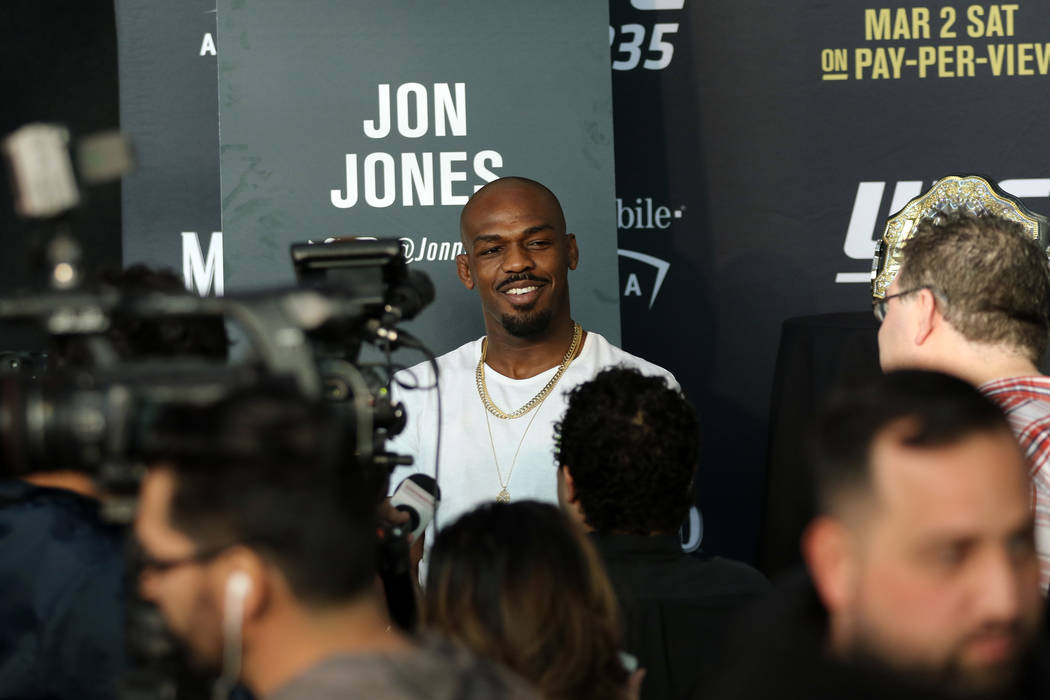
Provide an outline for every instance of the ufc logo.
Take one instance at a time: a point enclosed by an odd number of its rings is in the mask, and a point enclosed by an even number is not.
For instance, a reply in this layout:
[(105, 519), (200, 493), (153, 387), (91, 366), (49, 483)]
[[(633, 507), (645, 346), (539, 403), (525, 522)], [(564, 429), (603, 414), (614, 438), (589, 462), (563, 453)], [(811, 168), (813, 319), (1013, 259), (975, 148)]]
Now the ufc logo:
[[(876, 231), (877, 224), (900, 210), (912, 199), (920, 195), (923, 190), (923, 181), (896, 181), (887, 207), (885, 195), (887, 182), (882, 181), (859, 182), (846, 234), (843, 249), (848, 258), (870, 262), (874, 255), (877, 235), (881, 235), (881, 230)], [(1001, 189), (1017, 198), (1050, 198), (1050, 178), (1023, 178), (1003, 180), (998, 183)], [(860, 272), (841, 272), (836, 275), (836, 283), (866, 283), (870, 281), (870, 271)]]

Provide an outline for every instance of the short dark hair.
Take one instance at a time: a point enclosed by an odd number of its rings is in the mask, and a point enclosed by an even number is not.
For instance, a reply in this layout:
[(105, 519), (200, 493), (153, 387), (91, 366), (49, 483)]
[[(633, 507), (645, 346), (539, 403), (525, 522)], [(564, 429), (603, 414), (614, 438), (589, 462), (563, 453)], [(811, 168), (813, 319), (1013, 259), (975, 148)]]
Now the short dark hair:
[(944, 297), (943, 317), (963, 336), (972, 341), (991, 344), (1003, 344), (1022, 351), (1031, 360), (1037, 363), (1045, 348), (1050, 327), (1050, 271), (1046, 253), (1026, 234), (1020, 224), (991, 215), (977, 216), (961, 211), (920, 222), (902, 250), (902, 263), (898, 286), (905, 289), (927, 286)]
[(998, 406), (965, 381), (942, 373), (920, 370), (901, 370), (880, 375), (862, 386), (833, 395), (818, 418), (812, 442), (812, 461), (818, 510), (825, 514), (835, 514), (848, 505), (847, 499), (869, 493), (872, 481), (871, 452), (876, 439), (888, 429), (897, 428), (901, 431), (900, 444), (917, 448), (930, 448), (955, 444), (974, 434), (1000, 431), (1010, 434), (1009, 424)]
[(564, 416), (554, 429), (556, 465), (568, 465), (586, 522), (596, 530), (648, 534), (655, 532), (671, 532), (680, 527), (693, 502), (692, 485), (699, 454), (699, 428), (695, 410), (678, 390), (670, 388), (664, 377), (647, 376), (632, 368), (615, 367), (605, 370), (567, 394), (568, 407)]
[(303, 602), (322, 605), (348, 600), (369, 586), (374, 576), (376, 557), (376, 507), (382, 487), (361, 468), (355, 456), (353, 432), (334, 405), (305, 399), (289, 389), (264, 385), (245, 389), (209, 407), (169, 407), (158, 421), (157, 435), (169, 436), (171, 445), (161, 456), (160, 463), (172, 465), (176, 483), (170, 511), (171, 525), (205, 549), (240, 543), (256, 551), (282, 571), (295, 595)]
[(426, 589), (425, 622), (483, 656), (498, 661), (538, 687), (543, 697), (561, 699), (626, 698), (627, 673), (618, 655), (623, 643), (616, 597), (595, 549), (583, 531), (554, 505), (525, 500), (509, 504), (487, 503), (464, 515), (439, 533), (431, 552)]

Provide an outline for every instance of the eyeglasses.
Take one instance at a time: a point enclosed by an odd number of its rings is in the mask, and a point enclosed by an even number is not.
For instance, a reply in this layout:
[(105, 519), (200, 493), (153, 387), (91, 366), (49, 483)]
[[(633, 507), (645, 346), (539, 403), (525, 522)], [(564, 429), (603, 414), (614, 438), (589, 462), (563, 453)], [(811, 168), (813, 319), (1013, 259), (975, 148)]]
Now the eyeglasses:
[(173, 558), (158, 558), (150, 555), (138, 544), (133, 544), (132, 559), (134, 569), (138, 574), (151, 573), (162, 573), (184, 565), (204, 563), (215, 558), (234, 545), (234, 543), (219, 546), (201, 549), (186, 556)]
[(872, 308), (875, 318), (881, 323), (886, 317), (888, 306), (888, 302), (892, 299), (897, 298), (925, 289), (930, 289), (926, 286), (921, 286), (891, 295), (886, 296), (880, 300), (876, 300), (872, 302)]

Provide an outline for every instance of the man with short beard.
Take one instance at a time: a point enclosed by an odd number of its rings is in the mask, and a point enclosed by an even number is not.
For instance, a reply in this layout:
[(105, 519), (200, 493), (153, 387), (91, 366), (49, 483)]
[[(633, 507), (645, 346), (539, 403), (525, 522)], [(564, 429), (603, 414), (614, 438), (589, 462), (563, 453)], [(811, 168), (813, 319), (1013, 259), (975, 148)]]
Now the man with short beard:
[(941, 373), (910, 370), (889, 373), (869, 385), (837, 399), (818, 422), (813, 460), (819, 510), (800, 542), (809, 576), (785, 586), (785, 596), (754, 613), (753, 632), (720, 686), (706, 697), (909, 698), (1050, 698), (1045, 640), (1039, 641), (1044, 601), (1040, 591), (1026, 463), (1003, 414), (994, 403), (964, 381)]
[[(552, 458), (553, 425), (564, 410), (563, 393), (609, 366), (620, 364), (636, 367), (645, 374), (661, 375), (678, 385), (666, 370), (624, 352), (593, 331), (586, 331), (571, 315), (567, 273), (577, 267), (579, 255), (575, 234), (567, 233), (562, 207), (553, 193), (537, 181), (510, 176), (489, 183), (474, 194), (463, 209), (459, 223), (465, 252), (457, 257), (457, 273), (464, 286), (479, 293), (487, 336), (469, 342), (437, 359), (441, 392), (433, 391), (433, 371), (427, 362), (405, 371), (399, 378), (425, 389), (397, 392), (409, 418), (406, 429), (391, 443), (390, 450), (415, 457), (415, 465), (394, 471), (391, 485), (413, 471), (425, 471), (438, 478), (442, 497), (438, 523), (449, 523), (482, 502), (534, 499), (557, 504), (556, 470)], [(433, 474), (438, 448), (440, 452), (439, 474)], [(439, 392), (441, 404), (440, 436), (437, 425)]]

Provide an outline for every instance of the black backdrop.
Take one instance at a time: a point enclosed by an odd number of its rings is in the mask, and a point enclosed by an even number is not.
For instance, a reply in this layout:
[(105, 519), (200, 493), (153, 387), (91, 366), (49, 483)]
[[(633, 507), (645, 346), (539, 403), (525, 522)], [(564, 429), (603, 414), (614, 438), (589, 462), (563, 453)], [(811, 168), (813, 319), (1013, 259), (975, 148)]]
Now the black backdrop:
[[(3, 5), (3, 20), (0, 24), (0, 135), (4, 135), (31, 121), (47, 121), (67, 124), (73, 138), (98, 131), (115, 128), (118, 124), (117, 40), (111, 2), (60, 3), (10, 0)], [(91, 189), (86, 206), (77, 214), (76, 227), (83, 243), (87, 263), (92, 269), (121, 263), (121, 215), (119, 183)], [(15, 217), (7, 168), (0, 168), (0, 228), (5, 254), (0, 256), (0, 290), (9, 291), (38, 283), (41, 274), (29, 263), (32, 239), (39, 228)]]
[[(1011, 27), (1006, 4), (896, 2), (877, 9), (857, 0), (784, 2), (741, 0), (735, 2), (611, 0), (612, 57), (630, 65), (636, 35), (642, 31), (640, 66), (613, 71), (617, 196), (623, 206), (647, 199), (683, 213), (665, 229), (628, 228), (629, 216), (620, 219), (620, 246), (665, 260), (671, 265), (651, 309), (648, 290), (621, 298), (623, 343), (629, 350), (674, 370), (701, 411), (704, 437), (699, 499), (705, 518), (705, 549), (752, 559), (761, 524), (771, 390), (781, 325), (794, 316), (869, 309), (867, 285), (838, 278), (866, 280), (876, 219), (883, 221), (899, 201), (947, 172), (977, 171), (1011, 181), (1034, 210), (1050, 213), (1050, 179), (1047, 72), (1050, 43), (1050, 2), (1024, 0), (1016, 4)], [(647, 69), (643, 60), (662, 54), (648, 48), (658, 25), (678, 25), (657, 38), (673, 45), (672, 61), (661, 70)], [(634, 260), (621, 256), (621, 286), (630, 273), (646, 274)], [(928, 39), (921, 24), (912, 25), (913, 7), (928, 10)], [(973, 75), (954, 76), (968, 51), (974, 53)], [(1009, 53), (1031, 56), (1025, 65), (1032, 75), (1022, 75), (1016, 59), (1010, 74)], [(871, 350), (857, 351), (857, 363), (872, 363)], [(890, 56), (901, 59), (897, 78)]]
[[(619, 228), (622, 337), (625, 348), (673, 370), (702, 413), (704, 440), (699, 499), (705, 516), (705, 549), (752, 560), (762, 519), (771, 388), (781, 324), (795, 316), (868, 308), (864, 279), (875, 225), (911, 192), (947, 172), (978, 171), (1009, 181), (1035, 211), (1050, 212), (1048, 141), (1050, 2), (1025, 0), (1009, 5), (899, 2), (874, 10), (858, 0), (783, 2), (768, 0), (609, 0), (616, 157), (616, 191)], [(112, 3), (12, 2), (5, 3), (5, 22), (0, 27), (0, 131), (37, 119), (59, 119), (81, 134), (118, 124), (115, 20)], [(78, 227), (94, 267), (120, 264), (120, 194), (112, 188), (94, 191)], [(0, 264), (4, 292), (28, 282), (28, 227), (15, 221), (6, 195), (0, 213), (6, 255)], [(180, 50), (205, 80), (215, 80), (215, 57), (202, 54), (202, 35), (215, 20), (195, 3), (186, 3), (194, 31), (178, 45), (146, 42), (155, 61)], [(217, 140), (210, 136), (184, 152), (179, 164), (183, 191), (214, 181), (218, 166)], [(216, 201), (212, 194), (194, 226), (205, 241)], [(150, 5), (118, 3), (118, 10), (148, 17)], [(911, 22), (913, 8), (927, 9), (928, 26)], [(201, 134), (214, 135), (214, 122), (192, 125)], [(156, 33), (181, 36), (163, 25)]]

